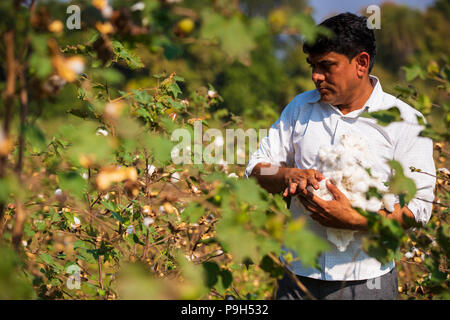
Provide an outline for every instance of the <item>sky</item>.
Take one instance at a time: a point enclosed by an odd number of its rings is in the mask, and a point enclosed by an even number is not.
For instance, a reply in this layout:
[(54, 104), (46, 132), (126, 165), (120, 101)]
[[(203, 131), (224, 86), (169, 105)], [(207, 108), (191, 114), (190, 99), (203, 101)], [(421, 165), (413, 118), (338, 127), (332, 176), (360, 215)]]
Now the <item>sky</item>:
[[(379, 5), (388, 1), (382, 0), (314, 0), (310, 0), (309, 3), (313, 8), (314, 10), (313, 16), (316, 22), (319, 23), (328, 17), (337, 13), (347, 12), (348, 11), (354, 13), (359, 13), (360, 9), (365, 8), (372, 4)], [(389, 1), (399, 4), (403, 4), (412, 7), (424, 10), (428, 6), (434, 2), (434, 0), (396, 0), (394, 1)], [(382, 18), (382, 11), (381, 16)]]

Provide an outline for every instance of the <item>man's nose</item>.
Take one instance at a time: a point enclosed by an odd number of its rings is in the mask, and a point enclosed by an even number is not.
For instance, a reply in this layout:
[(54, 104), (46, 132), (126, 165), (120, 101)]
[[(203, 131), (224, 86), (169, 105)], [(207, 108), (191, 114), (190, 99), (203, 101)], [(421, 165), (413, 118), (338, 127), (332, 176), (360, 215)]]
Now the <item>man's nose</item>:
[(313, 71), (312, 76), (312, 81), (317, 84), (317, 83), (325, 80), (325, 77), (323, 73), (315, 71)]

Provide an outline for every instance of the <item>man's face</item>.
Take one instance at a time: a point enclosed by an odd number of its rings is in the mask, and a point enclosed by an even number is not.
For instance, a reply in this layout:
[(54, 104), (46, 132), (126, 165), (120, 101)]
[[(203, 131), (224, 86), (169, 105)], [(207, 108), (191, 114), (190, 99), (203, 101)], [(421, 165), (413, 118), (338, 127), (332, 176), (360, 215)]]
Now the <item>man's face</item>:
[(307, 62), (312, 66), (312, 79), (321, 96), (321, 101), (333, 105), (347, 105), (354, 95), (359, 84), (357, 74), (357, 67), (355, 57), (350, 63), (348, 58), (345, 55), (333, 52), (313, 55), (308, 55)]

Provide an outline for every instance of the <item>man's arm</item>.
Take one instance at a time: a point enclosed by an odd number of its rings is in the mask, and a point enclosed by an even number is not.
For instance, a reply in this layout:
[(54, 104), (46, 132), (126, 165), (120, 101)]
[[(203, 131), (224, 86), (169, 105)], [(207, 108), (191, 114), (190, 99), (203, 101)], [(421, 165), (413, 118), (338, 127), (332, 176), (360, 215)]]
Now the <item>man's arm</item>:
[[(335, 200), (326, 201), (313, 194), (310, 192), (305, 196), (299, 196), (299, 200), (308, 210), (312, 212), (311, 218), (323, 225), (327, 227), (342, 229), (346, 229), (366, 231), (368, 230), (368, 220), (352, 207), (350, 202), (346, 196), (333, 184), (328, 179), (327, 184), (328, 189), (332, 194)], [(415, 219), (414, 215), (405, 205), (402, 209), (399, 204), (395, 204), (394, 208), (394, 212), (389, 212), (385, 210), (379, 210), (377, 213), (389, 219), (397, 220), (404, 228), (408, 228), (412, 226), (411, 224)], [(419, 224), (414, 224), (415, 226)]]

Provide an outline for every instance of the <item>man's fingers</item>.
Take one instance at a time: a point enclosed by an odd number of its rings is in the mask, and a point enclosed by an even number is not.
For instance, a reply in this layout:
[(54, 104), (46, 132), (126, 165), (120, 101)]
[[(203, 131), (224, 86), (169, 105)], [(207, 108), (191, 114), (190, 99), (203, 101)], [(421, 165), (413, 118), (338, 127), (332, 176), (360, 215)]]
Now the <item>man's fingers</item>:
[(296, 183), (291, 183), (289, 186), (289, 191), (291, 195), (292, 193), (292, 195), (296, 193), (297, 188), (298, 184)]
[(318, 171), (315, 171), (315, 178), (319, 180), (317, 181), (320, 181), (326, 178)]
[(326, 183), (326, 185), (328, 189), (332, 194), (333, 196), (336, 200), (340, 200), (341, 199), (343, 194), (342, 193), (336, 185), (334, 184), (329, 180), (327, 180)]
[(307, 198), (301, 195), (298, 196), (300, 202), (307, 208), (305, 209), (307, 209), (312, 212), (318, 212), (321, 208)]
[(306, 179), (302, 179), (299, 183), (299, 185), (298, 189), (304, 194), (306, 194), (307, 190), (306, 189), (307, 185), (307, 181)]
[(315, 190), (318, 190), (319, 188), (319, 182), (313, 177), (308, 177), (307, 180), (308, 180), (308, 184), (312, 186)]

